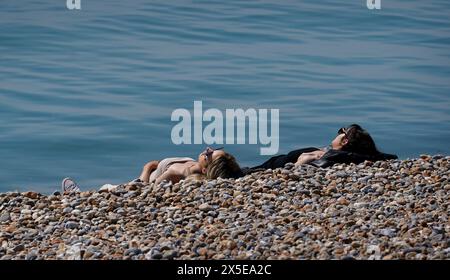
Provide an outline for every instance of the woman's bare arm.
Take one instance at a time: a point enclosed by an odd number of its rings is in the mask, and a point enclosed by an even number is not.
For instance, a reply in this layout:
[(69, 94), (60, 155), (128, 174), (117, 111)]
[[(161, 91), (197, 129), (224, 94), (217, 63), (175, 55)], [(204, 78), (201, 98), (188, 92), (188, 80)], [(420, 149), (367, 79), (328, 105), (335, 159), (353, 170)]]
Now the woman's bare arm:
[(157, 178), (156, 178), (155, 182), (157, 185), (161, 182), (165, 180), (170, 181), (175, 184), (185, 177), (183, 174), (181, 174), (175, 170), (170, 168), (169, 169), (162, 174), (162, 175)]
[(320, 151), (316, 151), (308, 153), (304, 153), (300, 155), (296, 163), (295, 164), (296, 167), (302, 164), (306, 164), (317, 159), (320, 159), (325, 153), (324, 151), (318, 150)]

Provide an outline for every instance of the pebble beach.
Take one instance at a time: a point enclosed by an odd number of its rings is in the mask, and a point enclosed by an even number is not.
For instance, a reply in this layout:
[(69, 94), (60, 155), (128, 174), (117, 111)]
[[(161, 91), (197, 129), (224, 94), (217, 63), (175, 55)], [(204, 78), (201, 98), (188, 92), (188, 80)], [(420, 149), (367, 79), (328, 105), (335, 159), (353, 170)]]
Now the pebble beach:
[(416, 159), (369, 162), (358, 164), (338, 164), (326, 169), (305, 165), (296, 168), (292, 163), (282, 168), (257, 172), (238, 179), (220, 179), (209, 181), (183, 180), (176, 184), (164, 181), (160, 185), (136, 183), (122, 185), (112, 192), (85, 191), (78, 193), (45, 195), (33, 192), (9, 192), (0, 194), (0, 259), (145, 259), (149, 260), (166, 259), (353, 259), (385, 260), (394, 259), (450, 259), (450, 170), (450, 156), (423, 155)]

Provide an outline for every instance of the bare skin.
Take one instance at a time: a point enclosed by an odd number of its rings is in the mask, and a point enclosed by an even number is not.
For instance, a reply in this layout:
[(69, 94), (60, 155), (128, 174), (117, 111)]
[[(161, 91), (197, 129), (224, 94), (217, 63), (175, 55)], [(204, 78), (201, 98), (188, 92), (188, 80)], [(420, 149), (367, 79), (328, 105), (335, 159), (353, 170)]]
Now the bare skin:
[[(320, 150), (312, 152), (306, 153), (301, 154), (295, 164), (296, 167), (302, 164), (306, 164), (313, 161), (321, 158), (325, 153), (325, 151), (321, 150)], [(343, 146), (344, 146), (348, 143), (348, 139), (346, 137), (344, 133), (337, 135), (335, 139), (331, 142), (332, 149), (337, 150), (341, 150)]]
[[(217, 158), (224, 155), (226, 153), (221, 150), (214, 150), (207, 148), (204, 152), (200, 153), (197, 161), (190, 161), (183, 163), (175, 163), (170, 166), (163, 174), (156, 179), (155, 183), (158, 184), (164, 180), (172, 181), (172, 183), (176, 183), (183, 179), (192, 174), (206, 174), (206, 169), (208, 164)], [(156, 170), (159, 162), (157, 161), (151, 161), (144, 165), (140, 178), (143, 182), (148, 183), (151, 173)]]

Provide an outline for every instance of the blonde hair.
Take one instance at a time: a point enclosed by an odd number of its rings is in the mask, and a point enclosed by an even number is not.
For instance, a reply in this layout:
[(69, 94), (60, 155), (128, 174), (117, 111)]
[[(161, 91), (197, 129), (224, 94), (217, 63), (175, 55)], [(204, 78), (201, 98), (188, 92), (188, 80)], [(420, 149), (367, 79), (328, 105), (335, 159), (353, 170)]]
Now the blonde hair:
[(215, 179), (219, 177), (224, 178), (222, 179), (229, 178), (238, 178), (244, 175), (243, 174), (239, 165), (236, 160), (231, 154), (224, 152), (224, 155), (218, 157), (210, 163), (207, 167), (206, 178), (209, 179)]

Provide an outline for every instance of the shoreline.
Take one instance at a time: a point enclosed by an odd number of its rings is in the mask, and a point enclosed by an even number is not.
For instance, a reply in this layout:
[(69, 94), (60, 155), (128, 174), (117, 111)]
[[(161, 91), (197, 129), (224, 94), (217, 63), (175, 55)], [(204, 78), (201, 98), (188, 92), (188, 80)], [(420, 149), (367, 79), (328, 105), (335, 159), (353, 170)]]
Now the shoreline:
[(423, 156), (414, 159), (368, 162), (360, 164), (338, 164), (324, 169), (306, 165), (295, 169), (292, 163), (284, 168), (257, 172), (238, 179), (220, 179), (209, 181), (182, 181), (176, 184), (164, 183), (159, 185), (135, 183), (125, 185), (112, 192), (85, 191), (68, 195), (44, 195), (34, 192), (12, 192), (0, 193), (0, 259), (353, 259), (450, 259), (450, 227), (449, 223), (450, 203), (450, 156)]

